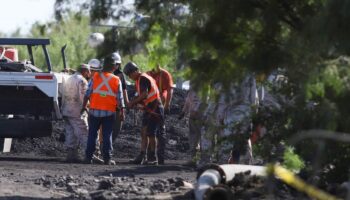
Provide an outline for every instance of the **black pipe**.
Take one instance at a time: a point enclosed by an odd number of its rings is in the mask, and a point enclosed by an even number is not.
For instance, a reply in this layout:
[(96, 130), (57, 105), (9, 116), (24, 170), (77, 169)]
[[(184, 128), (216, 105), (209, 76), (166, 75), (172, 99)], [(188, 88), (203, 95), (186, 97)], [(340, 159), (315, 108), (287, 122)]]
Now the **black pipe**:
[(65, 71), (67, 68), (66, 59), (65, 50), (67, 46), (67, 44), (65, 44), (61, 49), (61, 53), (63, 61), (64, 69)]

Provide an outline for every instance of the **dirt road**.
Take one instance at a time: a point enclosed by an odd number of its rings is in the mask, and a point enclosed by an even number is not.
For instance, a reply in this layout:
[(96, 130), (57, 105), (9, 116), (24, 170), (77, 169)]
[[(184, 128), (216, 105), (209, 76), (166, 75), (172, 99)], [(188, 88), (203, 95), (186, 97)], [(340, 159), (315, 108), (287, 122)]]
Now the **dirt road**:
[(196, 173), (192, 168), (187, 167), (180, 165), (181, 161), (171, 161), (167, 164), (163, 166), (149, 166), (133, 165), (127, 164), (127, 159), (120, 160), (116, 166), (76, 164), (68, 164), (57, 158), (39, 157), (32, 155), (20, 155), (22, 156), (0, 154), (0, 200), (15, 199), (120, 199), (169, 199), (173, 198), (184, 199), (191, 199), (191, 195), (186, 193), (191, 190), (185, 182), (193, 183)]
[(176, 196), (187, 199), (191, 199), (183, 194), (190, 190), (182, 185), (184, 181), (193, 182), (196, 174), (192, 168), (181, 166), (189, 157), (188, 152), (189, 147), (187, 139), (188, 125), (185, 120), (177, 120), (178, 115), (182, 108), (186, 91), (175, 90), (171, 113), (166, 118), (167, 139), (166, 152), (166, 159), (168, 163), (164, 166), (140, 166), (127, 164), (128, 159), (133, 158), (139, 153), (141, 120), (142, 112), (129, 111), (127, 114), (123, 129), (114, 144), (114, 158), (120, 163), (116, 166), (69, 164), (63, 162), (66, 152), (64, 144), (64, 125), (62, 121), (54, 122), (54, 130), (51, 137), (39, 138), (14, 139), (10, 154), (0, 154), (0, 200), (15, 199), (47, 199), (51, 198), (60, 199), (153, 199), (170, 199)]

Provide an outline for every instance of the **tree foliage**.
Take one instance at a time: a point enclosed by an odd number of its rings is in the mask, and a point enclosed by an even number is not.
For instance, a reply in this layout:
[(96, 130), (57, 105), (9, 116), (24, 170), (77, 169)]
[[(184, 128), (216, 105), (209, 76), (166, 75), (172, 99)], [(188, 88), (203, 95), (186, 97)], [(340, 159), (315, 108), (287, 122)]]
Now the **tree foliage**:
[[(31, 31), (27, 37), (38, 38), (49, 38), (52, 43), (48, 46), (48, 50), (50, 54), (51, 63), (54, 71), (61, 71), (63, 68), (63, 62), (61, 54), (61, 48), (67, 43), (66, 54), (68, 67), (73, 69), (78, 67), (81, 63), (88, 62), (89, 59), (94, 58), (96, 53), (94, 49), (90, 48), (87, 43), (87, 39), (91, 32), (89, 25), (90, 21), (88, 17), (77, 14), (75, 15), (71, 14), (63, 20), (59, 21), (52, 21), (44, 24), (36, 23), (31, 27)], [(41, 47), (33, 49), (35, 61), (36, 66), (41, 67), (39, 68), (47, 69), (46, 63)], [(20, 59), (29, 59), (26, 47), (16, 47), (19, 48), (19, 55)]]
[[(147, 63), (163, 59), (156, 57), (171, 53), (172, 58), (164, 62), (175, 62), (177, 67), (184, 65), (188, 67), (188, 76), (194, 84), (202, 88), (208, 88), (214, 83), (220, 82), (225, 86), (238, 81), (248, 73), (263, 74), (267, 75), (279, 68), (284, 69), (289, 81), (277, 92), (290, 101), (290, 105), (284, 105), (283, 111), (270, 113), (269, 138), (276, 144), (301, 130), (318, 128), (343, 132), (350, 132), (349, 119), (348, 115), (350, 108), (347, 102), (349, 98), (349, 63), (337, 60), (341, 56), (347, 56), (350, 52), (350, 41), (347, 37), (350, 33), (350, 12), (350, 0), (297, 0), (293, 1), (277, 0), (196, 0), (189, 1), (181, 0), (135, 0), (135, 11), (121, 12), (115, 12), (116, 6), (121, 6), (123, 1), (103, 0), (105, 1), (91, 0), (86, 2), (91, 5), (88, 9), (92, 17), (92, 21), (98, 21), (137, 13), (148, 17), (138, 21), (135, 16), (135, 26), (142, 27), (128, 35), (127, 41), (131, 41), (130, 45), (120, 45), (122, 51), (132, 55), (130, 49), (138, 45), (147, 50), (143, 61)], [(338, 145), (326, 142), (322, 159), (323, 169), (330, 165), (335, 166), (332, 174), (333, 180), (343, 180), (348, 177), (341, 176), (350, 164), (348, 153), (350, 149), (349, 145)], [(295, 151), (301, 154), (307, 163), (312, 161), (317, 142), (304, 141)], [(170, 47), (169, 51), (162, 51), (166, 46)], [(155, 34), (154, 29), (161, 30)]]
[[(172, 72), (176, 72), (181, 65), (176, 62), (178, 57), (177, 35), (178, 31), (175, 29), (165, 29), (164, 24), (150, 19), (148, 15), (139, 14), (139, 12), (132, 9), (128, 9), (123, 3), (130, 1), (116, 0), (97, 1), (93, 0), (91, 1), (81, 1), (82, 13), (89, 12), (91, 17), (91, 24), (96, 25), (94, 30), (100, 32), (104, 32), (105, 38), (104, 44), (98, 48), (98, 57), (101, 58), (115, 51), (119, 51), (122, 55), (125, 61), (131, 60), (140, 65), (142, 69), (147, 70), (151, 69), (158, 63)], [(57, 0), (55, 8), (57, 20), (68, 14), (74, 8), (72, 1), (64, 0)], [(110, 24), (110, 20), (113, 20), (115, 27), (110, 27), (104, 28), (103, 25)], [(119, 21), (123, 18), (131, 20), (129, 23)], [(162, 12), (162, 15), (168, 15), (168, 12)], [(171, 20), (171, 17), (167, 16), (166, 19)], [(162, 11), (163, 9), (158, 10)]]

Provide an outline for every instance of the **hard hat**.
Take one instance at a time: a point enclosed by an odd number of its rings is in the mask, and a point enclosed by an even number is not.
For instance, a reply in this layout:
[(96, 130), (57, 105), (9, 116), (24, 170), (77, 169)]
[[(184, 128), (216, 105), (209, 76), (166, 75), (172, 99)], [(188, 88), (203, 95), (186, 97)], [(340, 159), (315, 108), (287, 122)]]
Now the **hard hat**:
[(97, 59), (91, 59), (88, 63), (89, 66), (90, 64), (90, 69), (96, 71), (102, 70), (101, 69), (100, 63), (101, 64), (99, 60)]
[(133, 72), (138, 70), (139, 69), (137, 65), (136, 64), (132, 62), (128, 62), (124, 67), (123, 72), (127, 75), (129, 75)]
[(116, 64), (121, 64), (122, 62), (121, 57), (118, 52), (115, 52), (111, 54), (112, 59), (114, 59)]

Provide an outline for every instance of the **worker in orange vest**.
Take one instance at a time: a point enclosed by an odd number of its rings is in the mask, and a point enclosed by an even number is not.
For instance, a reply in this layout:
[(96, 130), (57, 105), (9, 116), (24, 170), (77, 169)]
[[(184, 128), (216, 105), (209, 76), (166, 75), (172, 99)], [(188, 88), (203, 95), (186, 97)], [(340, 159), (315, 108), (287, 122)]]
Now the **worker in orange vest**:
[[(104, 163), (103, 159), (100, 158), (101, 154), (101, 148), (99, 147), (102, 147), (102, 137), (103, 139), (102, 132), (102, 128), (101, 126), (98, 132), (98, 135), (96, 145), (96, 150), (93, 157), (93, 162), (95, 163), (102, 164)], [(91, 76), (92, 77), (96, 74), (94, 73), (99, 73), (102, 69), (101, 63), (99, 59), (93, 58), (88, 63), (89, 66), (90, 64)]]
[(116, 68), (116, 64), (114, 60), (111, 56), (107, 56), (104, 61), (102, 71), (98, 73), (95, 73), (90, 82), (85, 97), (83, 107), (81, 112), (87, 111), (87, 104), (90, 100), (89, 121), (89, 132), (86, 153), (86, 163), (93, 163), (92, 157), (96, 147), (96, 140), (99, 128), (102, 124), (103, 146), (102, 152), (103, 156), (104, 164), (109, 165), (114, 165), (115, 161), (111, 160), (113, 147), (112, 146), (112, 138), (113, 126), (116, 116), (116, 111), (120, 109), (120, 116), (123, 121), (124, 119), (124, 105), (123, 94), (121, 84), (119, 77), (114, 75), (113, 73)]
[(160, 67), (160, 64), (157, 64), (155, 68), (150, 71), (147, 72), (147, 74), (151, 76), (155, 80), (159, 90), (161, 96), (162, 104), (163, 102), (165, 112), (168, 113), (170, 112), (170, 106), (173, 94), (173, 79), (171, 74), (166, 70)]
[[(130, 62), (125, 65), (123, 72), (130, 78), (135, 81), (135, 85), (138, 96), (132, 100), (127, 104), (128, 108), (133, 108), (135, 105), (140, 104), (143, 106), (144, 113), (143, 114), (141, 136), (141, 149), (140, 153), (132, 162), (135, 164), (144, 164), (146, 160), (148, 164), (164, 164), (164, 157), (165, 141), (164, 137), (165, 133), (164, 118), (164, 109), (160, 98), (160, 94), (157, 86), (155, 81), (152, 77), (145, 73), (141, 73), (135, 63)], [(149, 150), (146, 149), (149, 144)], [(158, 137), (158, 135), (162, 135), (162, 137)]]

